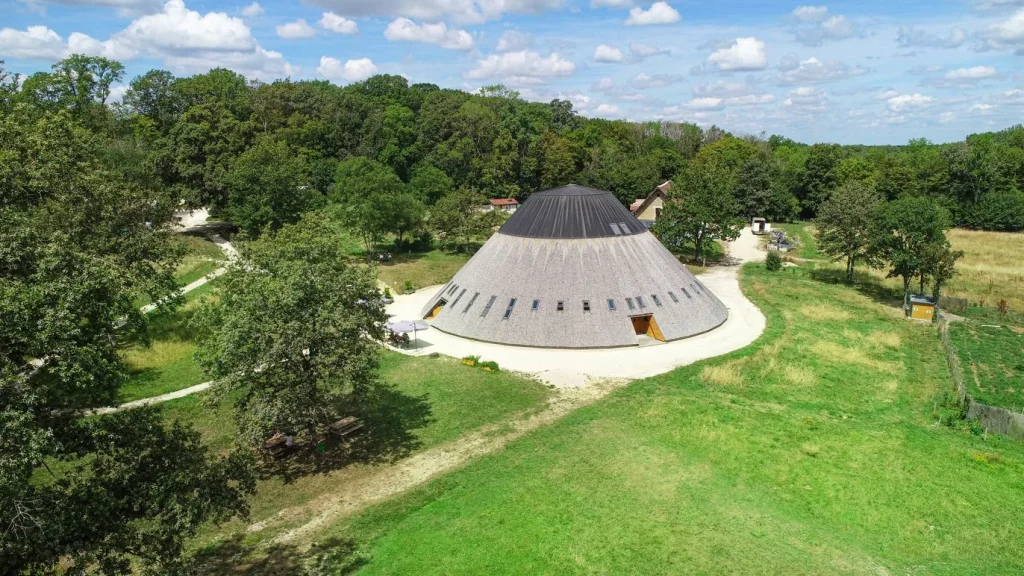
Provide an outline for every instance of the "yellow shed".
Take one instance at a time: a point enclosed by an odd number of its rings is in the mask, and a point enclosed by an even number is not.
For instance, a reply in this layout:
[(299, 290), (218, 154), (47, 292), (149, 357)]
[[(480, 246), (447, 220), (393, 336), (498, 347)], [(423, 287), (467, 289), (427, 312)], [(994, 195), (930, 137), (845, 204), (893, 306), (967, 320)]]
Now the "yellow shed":
[(912, 296), (910, 300), (911, 305), (910, 316), (912, 319), (931, 321), (935, 318), (936, 305), (933, 299), (923, 296)]

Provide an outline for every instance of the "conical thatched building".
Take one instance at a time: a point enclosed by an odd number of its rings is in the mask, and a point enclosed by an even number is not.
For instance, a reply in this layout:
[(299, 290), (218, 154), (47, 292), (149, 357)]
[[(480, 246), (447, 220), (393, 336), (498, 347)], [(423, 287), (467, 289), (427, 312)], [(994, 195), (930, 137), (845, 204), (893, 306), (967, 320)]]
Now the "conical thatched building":
[(594, 348), (638, 345), (638, 334), (666, 341), (689, 337), (711, 330), (727, 320), (728, 309), (688, 271), (610, 192), (571, 185), (533, 194), (453, 278), (428, 303), (421, 313), (438, 329), (465, 338), (511, 345), (565, 348)]

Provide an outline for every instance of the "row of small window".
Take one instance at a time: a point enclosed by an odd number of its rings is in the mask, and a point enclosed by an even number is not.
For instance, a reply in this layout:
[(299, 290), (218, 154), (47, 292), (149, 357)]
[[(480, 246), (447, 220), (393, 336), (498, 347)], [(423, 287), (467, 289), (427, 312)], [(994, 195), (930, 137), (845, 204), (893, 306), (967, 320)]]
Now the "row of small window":
[[(642, 310), (646, 309), (646, 304), (642, 296), (624, 298), (630, 311)], [(517, 298), (511, 298), (503, 315), (503, 319), (509, 319), (517, 302)], [(488, 300), (480, 316), (485, 317), (489, 312), (498, 297), (492, 294)], [(481, 293), (475, 292), (461, 313), (467, 313)], [(468, 289), (462, 289), (450, 306), (454, 309)], [(661, 299), (655, 294), (651, 294), (651, 299), (657, 308), (663, 306)], [(615, 299), (607, 299), (607, 304), (609, 311), (616, 311), (617, 307)], [(556, 303), (556, 311), (561, 312), (565, 311), (565, 301), (559, 299)], [(697, 281), (699, 287), (691, 283), (690, 288), (698, 295), (702, 294), (701, 290), (704, 286)], [(591, 312), (591, 304), (589, 300), (582, 300), (582, 307), (584, 312)], [(531, 311), (538, 311), (540, 307), (540, 299), (534, 299), (531, 305)], [(668, 291), (668, 295), (674, 303), (680, 303), (679, 297), (672, 291)], [(693, 295), (684, 287), (679, 288), (687, 299), (692, 299)], [(458, 285), (454, 285), (444, 293), (451, 296), (458, 289)]]

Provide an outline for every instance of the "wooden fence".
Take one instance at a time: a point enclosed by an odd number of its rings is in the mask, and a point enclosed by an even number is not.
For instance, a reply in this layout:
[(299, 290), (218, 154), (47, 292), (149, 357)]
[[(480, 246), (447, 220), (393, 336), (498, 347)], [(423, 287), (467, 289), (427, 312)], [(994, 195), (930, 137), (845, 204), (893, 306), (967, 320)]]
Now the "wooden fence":
[(977, 419), (984, 429), (989, 432), (1018, 439), (1024, 440), (1024, 414), (1004, 408), (987, 405), (976, 401), (968, 394), (964, 372), (959, 355), (949, 336), (948, 321), (940, 316), (938, 323), (941, 340), (960, 405), (965, 408), (966, 419)]

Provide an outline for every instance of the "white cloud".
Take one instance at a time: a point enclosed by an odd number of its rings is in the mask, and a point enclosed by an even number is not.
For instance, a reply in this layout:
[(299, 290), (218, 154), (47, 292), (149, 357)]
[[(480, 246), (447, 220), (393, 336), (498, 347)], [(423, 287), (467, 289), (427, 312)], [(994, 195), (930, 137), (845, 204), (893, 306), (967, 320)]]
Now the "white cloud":
[(503, 78), (531, 82), (538, 82), (546, 78), (571, 76), (575, 71), (575, 64), (555, 53), (543, 58), (536, 52), (524, 50), (490, 55), (485, 58), (478, 60), (476, 67), (465, 74), (465, 78), (474, 79)]
[(536, 14), (561, 8), (566, 4), (567, 0), (309, 0), (309, 3), (325, 7), (341, 15), (352, 18), (373, 17), (384, 17), (388, 18), (405, 17), (416, 20), (433, 22), (448, 20), (463, 24), (476, 24), (499, 19), (506, 14)]
[(120, 103), (122, 100), (129, 87), (128, 85), (122, 84), (111, 86), (109, 94), (105, 101), (107, 105), (111, 104)]
[(864, 30), (862, 26), (853, 23), (845, 15), (830, 15), (827, 6), (800, 6), (792, 12), (790, 18), (791, 30), (797, 41), (808, 46), (820, 46), (827, 41), (841, 40), (862, 34)]
[(971, 112), (975, 112), (983, 114), (987, 114), (998, 108), (992, 104), (982, 103), (971, 105), (968, 111)]
[(611, 78), (605, 77), (595, 82), (592, 86), (592, 90), (604, 92), (611, 90), (615, 87), (615, 82)]
[(901, 93), (893, 89), (888, 89), (881, 92), (875, 96), (875, 100), (888, 100), (900, 94)]
[(703, 97), (701, 98), (695, 98), (684, 105), (687, 108), (695, 110), (720, 110), (725, 108), (723, 99), (714, 97)]
[(680, 14), (665, 1), (658, 1), (651, 5), (647, 10), (637, 7), (631, 9), (625, 23), (628, 26), (662, 25), (675, 23), (681, 20)]
[(741, 96), (727, 99), (726, 101), (727, 105), (734, 106), (751, 106), (771, 104), (777, 99), (773, 94), (758, 94), (760, 95), (750, 94), (752, 95)]
[(971, 82), (994, 77), (997, 74), (995, 68), (990, 66), (977, 66), (968, 68), (962, 68), (950, 71), (943, 77), (947, 80), (956, 81), (964, 81)]
[(720, 70), (727, 71), (744, 71), (759, 70), (765, 68), (767, 64), (767, 57), (764, 42), (752, 37), (738, 38), (730, 47), (718, 49), (707, 58), (707, 63)]
[(824, 92), (816, 88), (810, 87), (800, 87), (787, 93), (787, 98), (783, 101), (782, 106), (806, 112), (822, 112), (828, 109), (829, 101), (827, 96)]
[(303, 39), (312, 37), (316, 35), (315, 29), (311, 27), (305, 19), (298, 19), (296, 21), (277, 26), (275, 30), (278, 37), (285, 39)]
[(519, 51), (527, 49), (532, 44), (532, 38), (530, 34), (517, 30), (508, 30), (501, 35), (495, 48), (497, 52), (504, 52)]
[(79, 33), (72, 33), (68, 41), (69, 49), (92, 55), (101, 55), (122, 60), (129, 60), (139, 57), (161, 59), (168, 68), (180, 73), (205, 71), (213, 67), (226, 67), (248, 76), (263, 77), (278, 77), (291, 75), (296, 71), (279, 52), (263, 49), (254, 38), (249, 27), (241, 19), (222, 12), (209, 12), (204, 14), (188, 9), (182, 0), (168, 0), (160, 12), (139, 17), (104, 42)]
[(616, 47), (602, 44), (602, 45), (597, 46), (593, 55), (594, 62), (613, 63), (620, 63), (624, 62), (625, 58), (621, 50)]
[(634, 88), (641, 90), (652, 88), (661, 88), (682, 81), (683, 77), (679, 75), (665, 74), (659, 74), (651, 75), (641, 72), (632, 79), (630, 83)]
[(265, 11), (263, 7), (257, 2), (253, 2), (241, 10), (242, 15), (247, 18), (257, 18), (264, 15)]
[(650, 57), (658, 55), (668, 55), (672, 53), (669, 49), (663, 49), (652, 45), (633, 43), (629, 43), (631, 59), (637, 61)]
[(782, 85), (811, 84), (834, 82), (866, 74), (868, 69), (858, 66), (850, 66), (836, 61), (822, 62), (814, 57), (798, 62), (791, 58), (784, 59), (780, 67), (782, 71), (777, 78), (778, 83)]
[(341, 16), (332, 12), (324, 12), (318, 23), (324, 29), (340, 34), (349, 35), (353, 35), (358, 33), (358, 26), (354, 21)]
[(25, 5), (31, 10), (46, 13), (42, 5), (49, 4), (57, 4), (100, 7), (109, 8), (115, 8), (120, 16), (127, 17), (133, 17), (150, 12), (159, 11), (161, 4), (160, 0), (16, 0), (20, 3)]
[(1024, 50), (1024, 9), (1020, 9), (1004, 21), (994, 25), (978, 33), (979, 41), (975, 49), (984, 50), (1013, 49)]
[(1003, 105), (1016, 106), (1024, 106), (1024, 90), (1018, 89), (1012, 89), (1000, 93), (995, 97), (996, 101)]
[(349, 60), (344, 63), (337, 59), (332, 57), (323, 56), (320, 59), (319, 65), (316, 70), (319, 75), (330, 80), (344, 80), (350, 82), (360, 82), (378, 73), (378, 68), (369, 58), (353, 59)]
[(621, 111), (619, 107), (615, 105), (602, 103), (598, 106), (595, 111), (598, 116), (617, 116), (621, 115)]
[(795, 18), (801, 21), (808, 22), (819, 22), (825, 20), (828, 14), (828, 8), (824, 6), (800, 6), (793, 10), (792, 15)]
[(67, 52), (67, 47), (62, 37), (54, 31), (44, 25), (29, 26), (25, 31), (8, 28), (0, 28), (0, 56), (53, 60), (63, 57)]
[(966, 41), (967, 36), (963, 29), (955, 26), (946, 37), (922, 30), (918, 30), (908, 26), (900, 26), (897, 32), (897, 42), (899, 46), (904, 47), (949, 48), (956, 48), (962, 45)]
[(453, 28), (449, 29), (445, 23), (428, 23), (418, 24), (406, 18), (402, 17), (391, 22), (384, 31), (384, 35), (388, 40), (395, 41), (417, 42), (437, 45), (445, 49), (465, 51), (474, 48), (474, 41), (472, 36), (464, 30)]
[(934, 101), (934, 98), (917, 93), (913, 94), (901, 94), (888, 99), (888, 106), (891, 111), (898, 112), (908, 109), (914, 109), (926, 106)]

